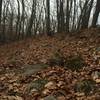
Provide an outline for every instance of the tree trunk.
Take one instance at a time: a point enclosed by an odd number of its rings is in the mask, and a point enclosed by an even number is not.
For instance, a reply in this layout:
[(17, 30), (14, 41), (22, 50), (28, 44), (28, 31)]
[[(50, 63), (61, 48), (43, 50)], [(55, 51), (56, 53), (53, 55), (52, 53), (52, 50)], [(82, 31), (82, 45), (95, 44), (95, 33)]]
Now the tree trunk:
[(61, 0), (60, 1), (60, 9), (61, 21), (61, 32), (64, 32), (64, 28), (65, 30), (64, 25), (64, 13), (63, 6), (64, 0), (61, 1)]
[(59, 8), (59, 0), (56, 0), (57, 12), (57, 31), (59, 34), (60, 30), (60, 21)]
[[(82, 19), (82, 28), (81, 26), (82, 29), (87, 28), (88, 28), (88, 25), (91, 12), (94, 0), (91, 0), (91, 1), (87, 6), (85, 10), (84, 15)], [(85, 21), (84, 22), (84, 20), (85, 20)]]
[(36, 0), (33, 0), (32, 8), (31, 15), (30, 20), (29, 18), (29, 23), (27, 31), (27, 35), (28, 37), (32, 36), (32, 29), (33, 25), (36, 15)]
[(66, 32), (69, 32), (69, 20), (70, 16), (69, 7), (69, 0), (67, 0), (66, 3), (67, 3), (66, 6)]
[(96, 27), (96, 25), (100, 11), (100, 0), (97, 0), (95, 11), (94, 15), (93, 16), (92, 26), (95, 27)]
[(16, 25), (16, 37), (20, 38), (19, 37), (19, 33), (17, 32), (19, 32), (19, 28), (20, 18), (20, 5), (19, 0), (17, 0), (18, 8), (18, 12)]
[(2, 0), (0, 0), (0, 23), (1, 25), (1, 21), (2, 11)]
[(47, 35), (50, 35), (50, 29), (51, 31), (50, 24), (50, 0), (46, 0), (46, 29)]

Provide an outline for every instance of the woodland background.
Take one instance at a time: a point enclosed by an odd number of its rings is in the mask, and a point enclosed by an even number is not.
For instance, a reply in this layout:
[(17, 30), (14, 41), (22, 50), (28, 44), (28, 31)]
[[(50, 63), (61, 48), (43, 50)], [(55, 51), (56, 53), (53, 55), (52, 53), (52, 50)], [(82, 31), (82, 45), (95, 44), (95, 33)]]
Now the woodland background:
[(65, 33), (77, 31), (81, 29), (87, 28), (93, 26), (91, 27), (95, 27), (97, 23), (99, 15), (100, 9), (100, 0), (0, 0), (0, 40), (3, 41), (20, 39), (25, 37), (29, 37), (33, 35), (35, 36), (37, 34), (42, 34), (42, 35), (51, 33)]

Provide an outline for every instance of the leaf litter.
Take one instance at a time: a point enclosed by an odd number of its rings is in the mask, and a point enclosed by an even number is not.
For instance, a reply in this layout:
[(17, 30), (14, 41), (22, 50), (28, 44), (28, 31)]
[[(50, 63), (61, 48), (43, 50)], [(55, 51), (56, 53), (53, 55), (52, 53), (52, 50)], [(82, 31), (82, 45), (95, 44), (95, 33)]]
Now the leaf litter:
[[(9, 44), (7, 44), (0, 46), (0, 100), (99, 100), (100, 98), (100, 45), (100, 36), (96, 33), (100, 32), (100, 30), (94, 29), (88, 29), (90, 30), (85, 29), (87, 30), (82, 30), (79, 35), (71, 36), (67, 36), (62, 39), (61, 40), (59, 35), (59, 37), (56, 36), (51, 38), (46, 36), (36, 39), (38, 38), (30, 38)], [(80, 56), (82, 58), (80, 58), (76, 60), (76, 58)], [(79, 67), (78, 71), (77, 67)], [(72, 69), (75, 68), (75, 70)]]

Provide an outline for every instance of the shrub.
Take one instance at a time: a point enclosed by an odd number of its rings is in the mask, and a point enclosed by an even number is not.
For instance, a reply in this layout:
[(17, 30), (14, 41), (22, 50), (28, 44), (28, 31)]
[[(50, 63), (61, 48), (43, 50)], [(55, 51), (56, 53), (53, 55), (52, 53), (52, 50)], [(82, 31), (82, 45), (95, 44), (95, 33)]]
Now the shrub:
[(79, 81), (75, 86), (75, 91), (78, 92), (86, 94), (84, 95), (89, 95), (91, 91), (93, 91), (95, 88), (95, 83), (96, 85), (95, 81), (89, 79), (85, 79), (87, 80)]
[(35, 90), (40, 91), (44, 88), (45, 85), (48, 81), (44, 79), (37, 79), (39, 80), (32, 81), (29, 85), (27, 89), (27, 92), (29, 92), (33, 89), (37, 89)]
[(81, 56), (78, 56), (74, 55), (76, 56), (71, 56), (67, 59), (65, 63), (65, 67), (66, 67), (72, 70), (73, 71), (77, 70), (75, 71), (77, 71), (82, 68), (84, 67), (85, 63), (85, 62)]
[(64, 66), (64, 58), (62, 53), (58, 50), (58, 51), (54, 53), (52, 57), (48, 60), (48, 64), (51, 66), (55, 66), (56, 65), (60, 66)]

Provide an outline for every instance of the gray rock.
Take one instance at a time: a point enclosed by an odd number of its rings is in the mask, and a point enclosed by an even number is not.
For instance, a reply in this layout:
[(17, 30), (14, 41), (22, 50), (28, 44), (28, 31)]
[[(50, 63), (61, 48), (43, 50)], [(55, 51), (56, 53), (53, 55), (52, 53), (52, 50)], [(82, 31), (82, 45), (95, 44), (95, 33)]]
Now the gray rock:
[(45, 100), (58, 100), (53, 96), (48, 96), (43, 99)]
[(23, 73), (22, 74), (26, 76), (29, 76), (35, 73), (37, 73), (37, 72), (42, 70), (48, 67), (48, 65), (44, 64), (36, 64), (32, 65), (27, 65), (23, 66)]

